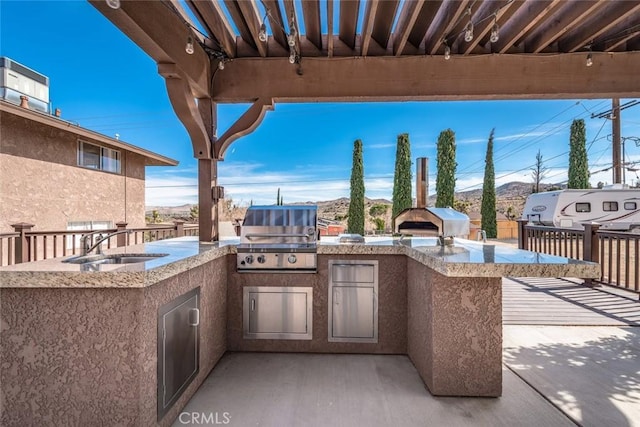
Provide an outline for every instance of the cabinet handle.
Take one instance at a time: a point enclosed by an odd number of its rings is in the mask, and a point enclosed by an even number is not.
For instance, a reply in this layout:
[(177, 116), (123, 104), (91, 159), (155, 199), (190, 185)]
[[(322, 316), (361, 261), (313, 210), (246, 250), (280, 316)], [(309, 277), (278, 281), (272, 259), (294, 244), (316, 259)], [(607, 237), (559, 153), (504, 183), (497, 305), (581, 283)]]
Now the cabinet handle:
[(250, 308), (251, 311), (255, 311), (255, 299), (251, 299)]
[(194, 308), (189, 310), (189, 326), (198, 326), (200, 322), (199, 316), (200, 317), (198, 308)]
[(338, 298), (338, 294), (337, 290), (334, 290), (333, 293), (333, 301), (334, 305), (339, 305)]

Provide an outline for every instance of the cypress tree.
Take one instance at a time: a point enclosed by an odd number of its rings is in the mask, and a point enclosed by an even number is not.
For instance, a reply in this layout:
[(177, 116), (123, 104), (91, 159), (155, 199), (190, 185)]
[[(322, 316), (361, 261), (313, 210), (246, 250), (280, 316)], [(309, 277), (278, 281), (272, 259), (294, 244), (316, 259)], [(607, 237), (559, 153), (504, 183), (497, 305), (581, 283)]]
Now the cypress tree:
[(353, 161), (350, 185), (351, 185), (350, 194), (350, 201), (348, 213), (348, 222), (347, 227), (349, 232), (364, 235), (365, 208), (364, 203), (364, 192), (365, 194), (363, 167), (362, 141), (359, 139), (354, 142)]
[(412, 207), (411, 182), (411, 157), (409, 135), (405, 133), (397, 136), (397, 147), (395, 165), (394, 182), (392, 200), (392, 226), (395, 230), (395, 218), (402, 210)]
[(489, 136), (487, 147), (482, 198), (481, 209), (481, 227), (486, 233), (486, 238), (497, 238), (497, 232), (496, 205), (495, 176), (493, 158), (493, 147), (494, 129), (492, 129)]
[(454, 207), (455, 175), (457, 164), (455, 160), (456, 153), (455, 138), (455, 134), (450, 128), (440, 133), (437, 144), (437, 167), (436, 190), (436, 207)]
[(278, 188), (277, 193), (276, 201), (276, 205), (280, 205), (281, 204), (280, 202), (281, 198), (280, 193), (280, 188)]
[(586, 149), (586, 137), (585, 124), (583, 119), (575, 119), (571, 125), (570, 138), (569, 168), (568, 171), (568, 182), (567, 187), (571, 189), (586, 189), (590, 188), (587, 154)]

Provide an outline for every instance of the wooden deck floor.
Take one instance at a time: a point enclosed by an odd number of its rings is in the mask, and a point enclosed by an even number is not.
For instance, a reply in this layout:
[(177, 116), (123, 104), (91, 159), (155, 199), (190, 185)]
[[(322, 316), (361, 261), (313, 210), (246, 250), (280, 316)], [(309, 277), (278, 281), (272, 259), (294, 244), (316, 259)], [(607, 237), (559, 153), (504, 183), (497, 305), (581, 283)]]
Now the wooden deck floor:
[(640, 303), (635, 294), (630, 293), (626, 296), (616, 294), (604, 287), (591, 288), (581, 285), (582, 281), (578, 279), (546, 278), (508, 278), (503, 280), (503, 321), (505, 325), (545, 325), (588, 326), (640, 326)]
[(640, 327), (640, 303), (636, 295), (607, 288), (586, 288), (579, 279), (510, 278), (503, 280), (503, 348), (503, 362), (509, 369), (580, 426), (629, 426), (640, 427)]

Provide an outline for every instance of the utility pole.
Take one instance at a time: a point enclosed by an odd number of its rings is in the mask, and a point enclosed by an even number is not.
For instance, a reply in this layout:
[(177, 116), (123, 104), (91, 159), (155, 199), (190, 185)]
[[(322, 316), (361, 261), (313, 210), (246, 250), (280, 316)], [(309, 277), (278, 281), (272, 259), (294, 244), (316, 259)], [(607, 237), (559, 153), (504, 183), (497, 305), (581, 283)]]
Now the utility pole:
[(620, 107), (620, 102), (619, 98), (614, 98), (612, 101), (612, 108), (611, 112), (612, 118), (612, 153), (613, 175), (613, 184), (622, 183), (623, 169), (621, 150), (621, 130)]

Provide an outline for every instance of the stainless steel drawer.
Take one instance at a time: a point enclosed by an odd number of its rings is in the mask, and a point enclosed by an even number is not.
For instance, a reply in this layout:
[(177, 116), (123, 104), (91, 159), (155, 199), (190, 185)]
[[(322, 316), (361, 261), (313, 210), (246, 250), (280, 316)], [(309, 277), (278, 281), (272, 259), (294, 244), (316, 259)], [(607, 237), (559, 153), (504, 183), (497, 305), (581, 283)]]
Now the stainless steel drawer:
[(371, 264), (345, 263), (341, 262), (333, 262), (331, 265), (331, 269), (332, 281), (336, 283), (369, 283), (373, 284), (375, 280), (375, 266)]

